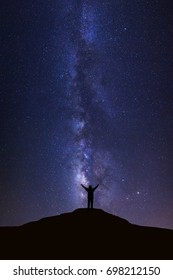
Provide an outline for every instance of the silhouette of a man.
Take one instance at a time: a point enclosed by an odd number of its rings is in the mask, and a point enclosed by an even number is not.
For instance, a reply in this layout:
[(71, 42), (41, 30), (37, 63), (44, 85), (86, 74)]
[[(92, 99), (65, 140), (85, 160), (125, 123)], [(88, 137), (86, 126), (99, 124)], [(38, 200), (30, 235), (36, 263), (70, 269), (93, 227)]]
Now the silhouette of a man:
[(99, 185), (99, 183), (96, 187), (92, 188), (92, 187), (90, 184), (88, 188), (84, 186), (81, 184), (81, 185), (88, 193), (88, 210), (89, 208), (93, 209), (94, 196), (94, 192), (97, 188)]

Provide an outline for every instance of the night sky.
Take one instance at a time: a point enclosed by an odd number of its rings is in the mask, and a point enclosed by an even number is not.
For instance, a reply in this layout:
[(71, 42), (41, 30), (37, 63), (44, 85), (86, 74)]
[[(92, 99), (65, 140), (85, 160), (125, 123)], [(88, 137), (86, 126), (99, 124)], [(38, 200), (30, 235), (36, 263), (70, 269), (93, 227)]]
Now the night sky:
[(95, 206), (126, 219), (130, 222), (141, 225), (164, 227), (173, 229), (173, 59), (173, 8), (170, 1), (154, 0), (34, 0), (0, 0), (0, 173), (0, 225), (18, 225), (47, 216), (61, 214), (87, 205), (85, 190), (80, 186), (81, 182), (84, 186), (100, 184), (95, 193)]

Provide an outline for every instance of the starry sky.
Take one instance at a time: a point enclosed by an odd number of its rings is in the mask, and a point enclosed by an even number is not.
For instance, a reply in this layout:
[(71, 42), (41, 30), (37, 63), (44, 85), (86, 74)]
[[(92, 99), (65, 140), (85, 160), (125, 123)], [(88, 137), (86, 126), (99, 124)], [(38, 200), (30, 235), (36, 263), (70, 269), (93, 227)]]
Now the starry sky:
[(126, 219), (132, 223), (141, 225), (163, 227), (173, 229), (173, 118), (173, 17), (171, 1), (151, 0), (45, 0), (14, 0), (1, 0), (0, 5), (0, 183), (0, 225), (18, 225), (47, 216), (61, 214), (87, 205), (85, 190), (80, 186), (81, 182), (84, 186), (100, 184), (95, 193), (95, 206)]

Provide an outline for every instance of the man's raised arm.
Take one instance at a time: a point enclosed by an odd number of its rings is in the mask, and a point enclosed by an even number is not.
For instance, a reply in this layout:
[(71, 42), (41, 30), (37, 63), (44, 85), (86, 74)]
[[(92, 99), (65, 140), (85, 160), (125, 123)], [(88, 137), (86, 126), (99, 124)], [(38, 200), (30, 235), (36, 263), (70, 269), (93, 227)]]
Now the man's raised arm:
[(82, 187), (87, 191), (89, 190), (84, 186), (81, 184)]
[(99, 184), (97, 186), (93, 188), (94, 191), (98, 188)]

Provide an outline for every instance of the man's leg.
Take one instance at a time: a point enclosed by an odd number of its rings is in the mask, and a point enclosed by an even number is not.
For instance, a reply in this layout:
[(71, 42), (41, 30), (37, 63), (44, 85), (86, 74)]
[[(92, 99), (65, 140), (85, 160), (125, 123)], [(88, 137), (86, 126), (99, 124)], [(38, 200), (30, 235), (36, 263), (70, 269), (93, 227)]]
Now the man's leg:
[(88, 197), (88, 210), (90, 207), (90, 199)]
[(91, 200), (91, 207), (93, 210), (93, 197)]

